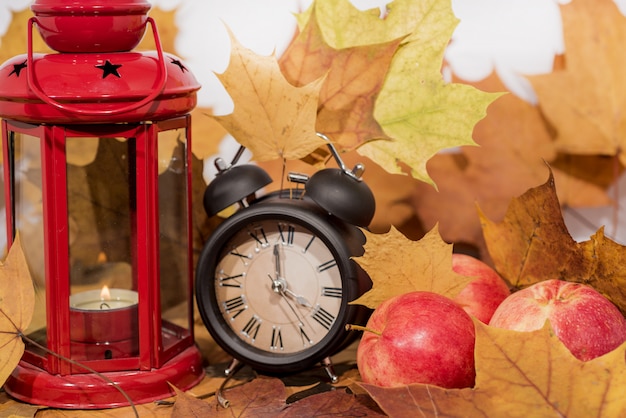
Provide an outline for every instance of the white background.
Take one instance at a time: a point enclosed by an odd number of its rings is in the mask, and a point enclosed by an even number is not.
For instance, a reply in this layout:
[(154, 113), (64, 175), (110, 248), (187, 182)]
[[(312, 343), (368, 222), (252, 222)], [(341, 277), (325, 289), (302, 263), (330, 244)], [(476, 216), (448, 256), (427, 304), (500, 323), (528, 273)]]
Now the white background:
[[(550, 72), (554, 55), (564, 53), (564, 48), (559, 9), (559, 0), (452, 0), (453, 11), (460, 20), (446, 54), (450, 69), (463, 79), (477, 81), (495, 71), (511, 92), (532, 103), (536, 101), (535, 92), (522, 76)], [(199, 106), (212, 108), (216, 114), (229, 114), (232, 110), (232, 102), (213, 73), (224, 71), (228, 63), (229, 42), (224, 25), (228, 25), (242, 44), (260, 54), (268, 55), (274, 52), (278, 55), (283, 51), (296, 30), (296, 21), (292, 14), (304, 10), (312, 0), (150, 0), (153, 5), (165, 10), (176, 10), (176, 22), (179, 32), (175, 49), (203, 86), (198, 95)], [(576, 216), (566, 210), (565, 218), (571, 233), (578, 240), (586, 240), (600, 225), (607, 225), (606, 233), (622, 244), (626, 244), (626, 228), (613, 225), (614, 207), (587, 209), (576, 209)], [(31, 0), (0, 0), (0, 35), (4, 34), (10, 21), (12, 11), (22, 10), (30, 5)], [(384, 7), (385, 0), (351, 0), (360, 9)], [(626, 196), (619, 201), (619, 219), (626, 218)], [(225, 140), (222, 148), (232, 155), (233, 144)], [(614, 186), (626, 191), (626, 175)], [(622, 12), (626, 11), (626, 0), (616, 0)], [(579, 215), (588, 220), (581, 222)]]

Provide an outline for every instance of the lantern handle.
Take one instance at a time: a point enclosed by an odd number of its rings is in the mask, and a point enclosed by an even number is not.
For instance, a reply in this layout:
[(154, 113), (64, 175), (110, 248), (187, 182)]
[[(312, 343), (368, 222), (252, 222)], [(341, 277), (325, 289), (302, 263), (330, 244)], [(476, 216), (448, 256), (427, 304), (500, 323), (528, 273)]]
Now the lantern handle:
[(120, 108), (103, 110), (91, 110), (78, 108), (70, 105), (61, 103), (48, 96), (41, 88), (35, 78), (33, 60), (33, 40), (32, 38), (33, 24), (38, 22), (36, 17), (30, 17), (29, 22), (28, 36), (27, 75), (28, 87), (44, 102), (60, 110), (76, 114), (94, 116), (99, 116), (114, 115), (132, 111), (147, 104), (155, 99), (164, 89), (167, 79), (167, 70), (160, 40), (154, 20), (150, 17), (147, 17), (147, 21), (151, 24), (159, 62), (158, 71), (157, 87), (147, 96), (139, 101)]

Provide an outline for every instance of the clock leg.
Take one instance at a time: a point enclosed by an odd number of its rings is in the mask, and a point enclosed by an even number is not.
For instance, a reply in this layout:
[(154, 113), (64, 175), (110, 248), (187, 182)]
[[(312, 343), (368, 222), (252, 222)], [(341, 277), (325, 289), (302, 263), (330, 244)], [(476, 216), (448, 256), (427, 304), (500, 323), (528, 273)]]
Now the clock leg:
[(331, 383), (335, 383), (338, 381), (338, 377), (335, 372), (334, 369), (331, 358), (329, 357), (325, 357), (321, 362), (321, 364), (324, 369), (329, 377), (331, 381)]
[(233, 358), (231, 362), (227, 368), (225, 369), (224, 373), (226, 376), (230, 376), (235, 373), (241, 368), (242, 364), (238, 359)]

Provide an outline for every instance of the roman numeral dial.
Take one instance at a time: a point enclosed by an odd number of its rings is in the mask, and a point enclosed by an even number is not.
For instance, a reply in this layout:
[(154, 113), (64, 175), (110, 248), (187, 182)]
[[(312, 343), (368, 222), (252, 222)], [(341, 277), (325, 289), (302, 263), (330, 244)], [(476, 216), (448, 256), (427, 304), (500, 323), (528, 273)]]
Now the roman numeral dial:
[(243, 226), (227, 240), (217, 259), (214, 277), (215, 296), (224, 322), (235, 336), (261, 352), (280, 354), (298, 353), (312, 348), (321, 343), (331, 330), (340, 328), (343, 333), (343, 324), (338, 324), (338, 317), (345, 303), (342, 277), (337, 257), (324, 240), (310, 229), (296, 222), (277, 219), (254, 221)]

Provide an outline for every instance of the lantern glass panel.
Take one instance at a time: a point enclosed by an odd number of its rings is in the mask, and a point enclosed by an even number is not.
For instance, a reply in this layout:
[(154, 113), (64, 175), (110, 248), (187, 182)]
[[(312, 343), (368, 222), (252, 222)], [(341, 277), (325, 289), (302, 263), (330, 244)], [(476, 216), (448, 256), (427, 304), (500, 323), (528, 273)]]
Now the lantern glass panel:
[(138, 355), (138, 298), (135, 267), (133, 260), (134, 230), (136, 211), (134, 192), (136, 185), (134, 165), (135, 138), (95, 137), (67, 137), (66, 141), (67, 169), (67, 187), (70, 296), (70, 337), (72, 344), (72, 358), (79, 360), (102, 360), (124, 358)]
[(159, 178), (158, 182), (159, 226), (159, 261), (161, 294), (162, 330), (162, 339), (165, 352), (181, 340), (191, 335), (190, 310), (190, 258), (188, 245), (189, 241), (188, 191), (187, 182), (188, 171), (187, 162), (186, 128), (159, 131), (158, 140)]
[(22, 241), (29, 244), (22, 247), (32, 277), (35, 290), (35, 309), (31, 323), (24, 333), (41, 345), (46, 345), (46, 308), (44, 254), (44, 225), (42, 211), (42, 192), (41, 141), (39, 137), (19, 132), (9, 131), (8, 140), (11, 176), (9, 180), (13, 198), (13, 207), (11, 208), (13, 215), (12, 236), (18, 231)]

